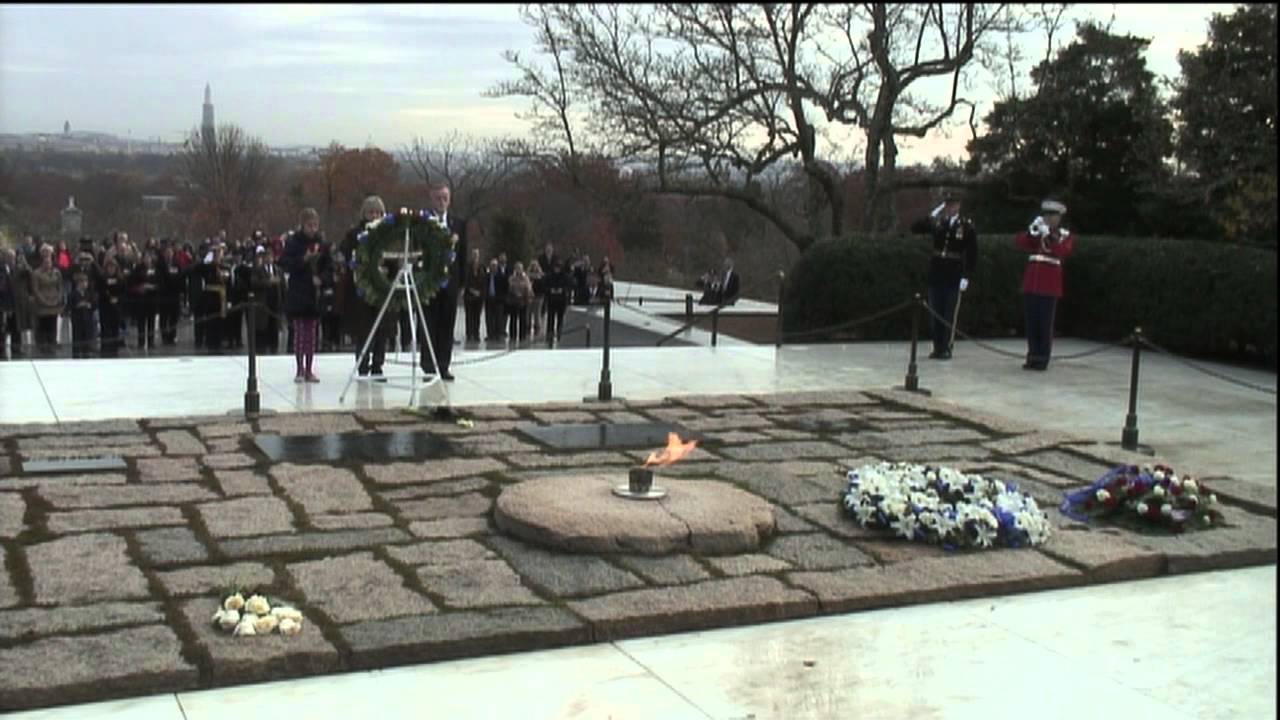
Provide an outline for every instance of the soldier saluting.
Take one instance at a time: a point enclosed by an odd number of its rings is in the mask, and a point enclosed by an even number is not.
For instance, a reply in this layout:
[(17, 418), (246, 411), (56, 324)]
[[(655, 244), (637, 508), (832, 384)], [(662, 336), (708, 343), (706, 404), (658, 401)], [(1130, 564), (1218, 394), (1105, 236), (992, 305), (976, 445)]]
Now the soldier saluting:
[(947, 360), (951, 358), (951, 346), (954, 334), (951, 330), (957, 319), (960, 294), (968, 288), (968, 278), (976, 267), (977, 247), (976, 229), (971, 219), (960, 214), (962, 199), (958, 193), (948, 192), (944, 198), (943, 203), (934, 208), (929, 217), (918, 222), (914, 228), (917, 232), (930, 234), (934, 243), (928, 271), (928, 304), (934, 314), (931, 324), (933, 350), (928, 357), (934, 359)]
[(1041, 205), (1041, 215), (1033, 220), (1028, 230), (1018, 234), (1015, 239), (1016, 247), (1030, 252), (1022, 283), (1026, 316), (1027, 358), (1023, 369), (1046, 371), (1050, 359), (1056, 304), (1062, 293), (1063, 281), (1062, 260), (1072, 253), (1074, 238), (1069, 231), (1060, 227), (1061, 220), (1066, 211), (1066, 206), (1056, 200), (1044, 200)]

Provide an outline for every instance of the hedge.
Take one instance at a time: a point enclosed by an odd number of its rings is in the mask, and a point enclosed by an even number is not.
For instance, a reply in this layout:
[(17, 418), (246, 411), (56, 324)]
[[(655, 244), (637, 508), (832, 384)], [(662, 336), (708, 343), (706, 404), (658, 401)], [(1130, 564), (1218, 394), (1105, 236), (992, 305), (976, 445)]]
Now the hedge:
[[(1191, 356), (1249, 362), (1275, 368), (1277, 355), (1277, 252), (1194, 240), (1088, 236), (1076, 238), (1074, 253), (1065, 262), (1064, 298), (1058, 309), (1056, 334), (1098, 341), (1119, 341), (1139, 325), (1150, 340), (1172, 351)], [(801, 334), (862, 318), (926, 292), (926, 275), (932, 242), (924, 235), (877, 238), (860, 237), (815, 244), (804, 254), (785, 283), (783, 307), (786, 342), (817, 342), (825, 340), (908, 340), (911, 326), (909, 309), (847, 330)], [(1011, 236), (979, 236), (978, 264), (962, 302), (959, 329), (978, 338), (1021, 337), (1024, 323), (1020, 284), (1027, 253), (1014, 248)], [(927, 325), (921, 323), (921, 337), (928, 335)]]

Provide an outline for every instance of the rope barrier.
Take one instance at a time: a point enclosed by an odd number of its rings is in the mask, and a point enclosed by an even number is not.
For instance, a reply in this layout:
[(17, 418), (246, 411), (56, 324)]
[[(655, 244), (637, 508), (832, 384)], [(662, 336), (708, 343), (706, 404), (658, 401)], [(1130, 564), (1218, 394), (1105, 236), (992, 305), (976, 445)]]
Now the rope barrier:
[[(1121, 340), (1113, 342), (1107, 342), (1094, 348), (1074, 354), (1058, 355), (1053, 356), (1054, 361), (1069, 361), (1082, 359), (1114, 349), (1128, 347), (1132, 344), (1132, 338), (1128, 336)], [(1006, 357), (1020, 360), (1025, 358), (1025, 353), (1015, 353), (989, 344), (971, 336), (955, 326), (955, 333), (962, 338), (987, 351)], [(926, 303), (921, 303), (926, 311), (934, 318), (941, 322), (949, 330), (954, 328), (948, 319), (940, 315)]]
[(1185, 359), (1153, 342), (1144, 335), (1140, 340), (1143, 344), (1171, 358), (1192, 369), (1228, 383), (1266, 394), (1277, 395), (1277, 390), (1246, 381), (1231, 377), (1222, 373), (1203, 367), (1191, 361)]
[(897, 312), (912, 305), (915, 300), (909, 299), (891, 307), (861, 318), (833, 325), (800, 331), (787, 332), (783, 334), (783, 338), (801, 337), (807, 335), (814, 335), (826, 333), (836, 330), (851, 328), (877, 320)]

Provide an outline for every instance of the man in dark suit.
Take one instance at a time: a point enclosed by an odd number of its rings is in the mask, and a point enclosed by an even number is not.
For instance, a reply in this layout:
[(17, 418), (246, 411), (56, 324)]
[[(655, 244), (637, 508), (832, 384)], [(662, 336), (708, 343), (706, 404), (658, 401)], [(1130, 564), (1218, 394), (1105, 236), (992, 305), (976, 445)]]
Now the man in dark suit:
[(720, 290), (718, 298), (718, 304), (725, 305), (731, 305), (737, 302), (740, 290), (740, 279), (739, 275), (734, 268), (734, 262), (732, 258), (725, 258), (723, 265), (723, 273), (720, 279)]
[(443, 380), (451, 381), (455, 378), (449, 371), (454, 341), (454, 333), (458, 309), (458, 300), (466, 279), (469, 254), (466, 236), (466, 221), (448, 213), (452, 194), (448, 185), (440, 184), (432, 187), (430, 193), (430, 208), (434, 219), (447, 229), (453, 239), (453, 252), (449, 265), (447, 284), (436, 291), (424, 308), (426, 327), (435, 356), (436, 366), (432, 362), (431, 352), (422, 352), (420, 356), (423, 373), (430, 375), (438, 373)]

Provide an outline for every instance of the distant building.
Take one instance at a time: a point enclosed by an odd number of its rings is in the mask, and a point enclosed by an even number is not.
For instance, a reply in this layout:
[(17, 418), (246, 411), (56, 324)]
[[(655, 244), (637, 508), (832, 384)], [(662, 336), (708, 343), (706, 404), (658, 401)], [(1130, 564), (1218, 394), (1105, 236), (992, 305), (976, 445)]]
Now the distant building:
[(204, 94), (204, 99), (201, 130), (202, 138), (205, 144), (211, 146), (216, 144), (216, 131), (214, 119), (214, 108), (211, 99), (211, 88), (207, 82)]

